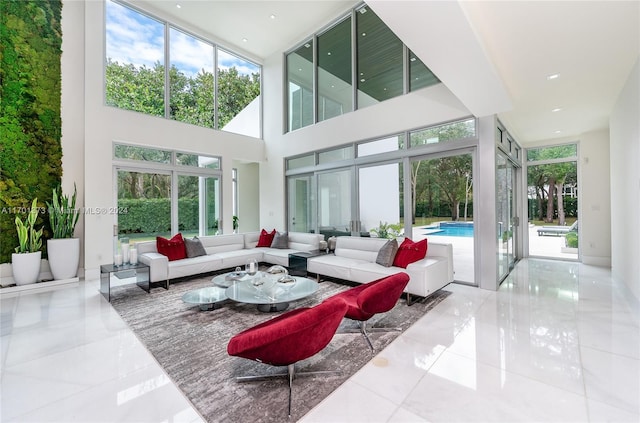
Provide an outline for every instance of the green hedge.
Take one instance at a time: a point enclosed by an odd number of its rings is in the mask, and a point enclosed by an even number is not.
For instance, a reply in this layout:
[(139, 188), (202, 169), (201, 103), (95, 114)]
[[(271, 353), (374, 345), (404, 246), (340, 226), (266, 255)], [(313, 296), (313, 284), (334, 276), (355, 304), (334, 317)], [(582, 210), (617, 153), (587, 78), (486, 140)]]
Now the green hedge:
[[(119, 215), (118, 216), (118, 229), (120, 234), (128, 234), (143, 233), (147, 234), (166, 233), (171, 231), (171, 205), (169, 199), (120, 199), (118, 202)], [(187, 198), (178, 200), (178, 222), (180, 231), (197, 230), (199, 227), (199, 199)], [(209, 218), (209, 222), (212, 222), (211, 227), (217, 228), (217, 221), (211, 212)]]

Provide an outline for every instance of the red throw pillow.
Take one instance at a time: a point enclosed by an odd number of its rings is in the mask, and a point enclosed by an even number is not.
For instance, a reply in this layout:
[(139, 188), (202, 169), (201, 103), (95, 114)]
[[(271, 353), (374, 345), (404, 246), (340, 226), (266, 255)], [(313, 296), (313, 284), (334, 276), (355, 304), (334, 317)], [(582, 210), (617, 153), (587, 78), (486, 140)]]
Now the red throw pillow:
[(274, 237), (276, 233), (276, 232), (275, 228), (271, 233), (269, 233), (264, 229), (262, 229), (260, 235), (258, 242), (256, 246), (257, 247), (270, 247)]
[(411, 263), (421, 260), (426, 256), (427, 250), (427, 238), (414, 243), (410, 238), (406, 238), (399, 247), (393, 262), (393, 266), (405, 268)]
[(161, 237), (156, 238), (157, 251), (161, 254), (167, 256), (169, 261), (183, 259), (187, 257), (186, 252), (185, 243), (180, 232), (170, 239), (168, 239)]

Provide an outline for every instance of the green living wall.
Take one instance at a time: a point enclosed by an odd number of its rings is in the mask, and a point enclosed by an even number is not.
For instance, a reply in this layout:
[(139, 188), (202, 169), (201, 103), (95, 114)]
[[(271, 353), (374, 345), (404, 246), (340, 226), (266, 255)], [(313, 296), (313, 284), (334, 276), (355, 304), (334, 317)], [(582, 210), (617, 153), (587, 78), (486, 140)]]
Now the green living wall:
[[(61, 127), (60, 109), (61, 97), (61, 17), (62, 3), (58, 0), (1, 0), (0, 5), (0, 217), (0, 263), (9, 262), (14, 249), (18, 244), (14, 221), (17, 212), (23, 218), (33, 198), (38, 198), (38, 206), (43, 207), (51, 200), (53, 188), (60, 184), (62, 172)], [(45, 239), (51, 234), (46, 213), (41, 213), (37, 224), (45, 224)]]

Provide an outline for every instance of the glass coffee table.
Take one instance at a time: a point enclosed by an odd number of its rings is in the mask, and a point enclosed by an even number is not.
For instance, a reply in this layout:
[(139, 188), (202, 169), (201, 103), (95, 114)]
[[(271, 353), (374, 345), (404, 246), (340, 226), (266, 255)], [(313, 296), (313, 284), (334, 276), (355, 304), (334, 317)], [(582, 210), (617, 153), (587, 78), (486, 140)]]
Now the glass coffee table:
[(187, 292), (182, 297), (182, 299), (185, 303), (190, 304), (198, 305), (201, 311), (213, 310), (221, 303), (227, 300), (227, 297), (225, 293), (226, 288), (215, 286), (207, 287)]
[[(277, 282), (278, 277), (283, 275), (257, 275), (253, 277), (247, 276), (228, 287), (225, 292), (226, 296), (233, 301), (251, 304), (256, 304), (258, 310), (265, 312), (273, 312), (286, 310), (289, 306), (289, 303), (309, 296), (315, 293), (318, 289), (318, 283), (305, 277), (291, 276), (295, 282), (282, 283), (284, 282)], [(257, 281), (261, 281), (263, 284), (253, 284)]]

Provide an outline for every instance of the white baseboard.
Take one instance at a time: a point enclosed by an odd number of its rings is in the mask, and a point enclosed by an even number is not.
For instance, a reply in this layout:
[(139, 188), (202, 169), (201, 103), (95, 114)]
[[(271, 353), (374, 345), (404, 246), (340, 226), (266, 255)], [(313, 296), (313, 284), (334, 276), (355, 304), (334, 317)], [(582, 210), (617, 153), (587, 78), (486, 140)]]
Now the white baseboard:
[(0, 298), (7, 298), (19, 295), (22, 293), (34, 293), (51, 289), (53, 287), (79, 283), (80, 279), (79, 277), (63, 280), (53, 280), (24, 285), (7, 287), (0, 289)]
[(602, 257), (582, 255), (581, 260), (582, 263), (587, 265), (591, 265), (601, 267), (606, 267), (610, 268), (611, 266), (611, 257)]

